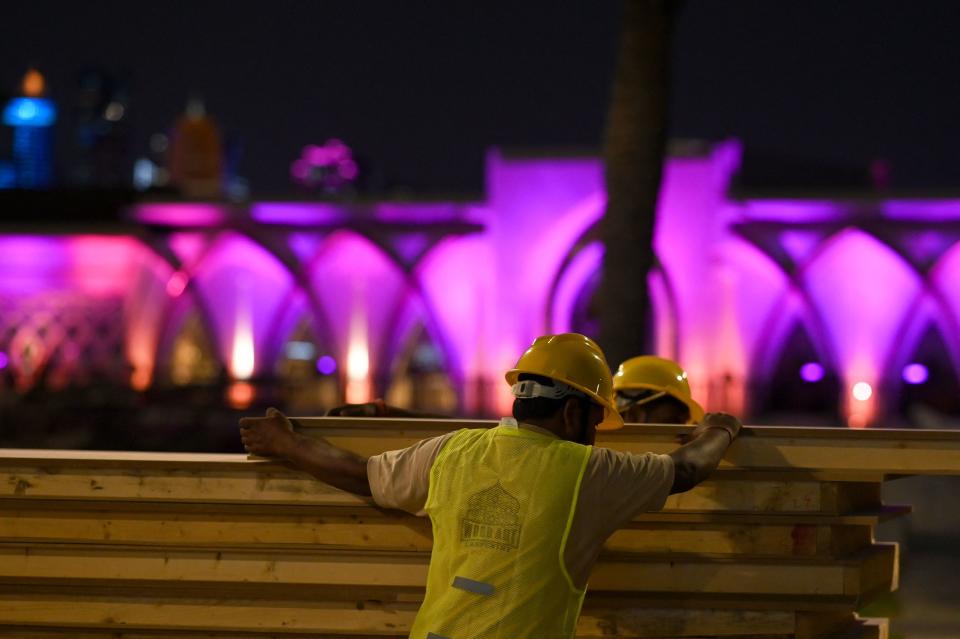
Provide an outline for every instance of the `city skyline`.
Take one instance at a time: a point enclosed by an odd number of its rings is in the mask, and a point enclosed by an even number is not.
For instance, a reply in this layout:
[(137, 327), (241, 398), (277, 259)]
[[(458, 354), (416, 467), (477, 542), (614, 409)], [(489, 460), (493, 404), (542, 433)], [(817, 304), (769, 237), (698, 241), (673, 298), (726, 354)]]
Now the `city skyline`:
[[(170, 129), (191, 95), (202, 94), (228, 140), (241, 144), (240, 173), (249, 178), (254, 193), (293, 192), (288, 169), (306, 145), (342, 138), (382, 188), (408, 187), (416, 192), (477, 194), (483, 191), (483, 157), (488, 147), (599, 149), (619, 28), (617, 5), (488, 4), (483, 7), (410, 7), (377, 2), (357, 5), (279, 3), (263, 20), (262, 4), (203, 2), (186, 7), (98, 3), (97, 8), (43, 2), (5, 10), (13, 28), (0, 43), (0, 94), (12, 95), (28, 66), (43, 70), (62, 115), (55, 134), (59, 176), (65, 178), (80, 156), (71, 138), (78, 76), (90, 68), (130, 77), (130, 159), (147, 155), (150, 135)], [(960, 95), (946, 80), (960, 53), (949, 31), (960, 9), (948, 2), (929, 2), (907, 15), (893, 3), (805, 3), (799, 7), (746, 1), (734, 3), (689, 2), (679, 17), (675, 51), (671, 134), (675, 137), (739, 138), (756, 157), (790, 159), (779, 173), (763, 179), (790, 178), (791, 166), (826, 165), (865, 181), (869, 162), (879, 158), (890, 160), (894, 188), (960, 185), (960, 151), (955, 143)]]

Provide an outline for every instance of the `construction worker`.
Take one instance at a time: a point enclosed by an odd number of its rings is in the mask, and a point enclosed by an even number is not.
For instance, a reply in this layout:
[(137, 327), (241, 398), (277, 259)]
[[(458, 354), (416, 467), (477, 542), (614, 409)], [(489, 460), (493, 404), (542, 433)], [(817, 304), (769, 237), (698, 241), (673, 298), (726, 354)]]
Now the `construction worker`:
[(661, 508), (669, 494), (688, 490), (711, 474), (740, 429), (740, 422), (730, 415), (707, 414), (686, 444), (667, 455), (626, 453), (592, 446), (596, 430), (620, 428), (624, 424), (614, 406), (612, 377), (603, 353), (591, 339), (575, 333), (539, 337), (505, 376), (514, 396), (513, 417), (490, 429), (464, 429), (419, 442), (408, 448), (366, 458), (294, 432), (290, 421), (273, 408), (263, 418), (241, 418), (241, 435), (245, 448), (253, 454), (282, 458), (323, 481), (356, 494), (372, 496), (377, 505), (432, 518), (434, 539), (425, 597), (409, 636), (418, 639), (473, 639), (573, 638), (591, 567), (607, 537), (640, 513)]
[(697, 424), (704, 416), (704, 410), (692, 397), (686, 371), (672, 360), (652, 355), (643, 355), (626, 360), (619, 367), (613, 379), (616, 407), (626, 423), (674, 424)]

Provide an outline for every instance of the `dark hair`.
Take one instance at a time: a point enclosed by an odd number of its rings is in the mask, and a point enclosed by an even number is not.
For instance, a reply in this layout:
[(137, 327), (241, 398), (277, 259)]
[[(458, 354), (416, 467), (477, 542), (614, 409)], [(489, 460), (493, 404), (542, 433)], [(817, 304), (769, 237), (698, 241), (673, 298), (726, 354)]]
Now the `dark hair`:
[[(525, 421), (531, 419), (543, 419), (552, 417), (562, 410), (567, 401), (568, 397), (557, 399), (538, 397), (534, 398), (516, 398), (513, 403), (512, 412), (515, 419), (519, 421)], [(550, 378), (534, 374), (522, 373), (518, 377), (518, 381), (529, 380), (535, 381), (545, 386), (553, 386), (555, 382)]]

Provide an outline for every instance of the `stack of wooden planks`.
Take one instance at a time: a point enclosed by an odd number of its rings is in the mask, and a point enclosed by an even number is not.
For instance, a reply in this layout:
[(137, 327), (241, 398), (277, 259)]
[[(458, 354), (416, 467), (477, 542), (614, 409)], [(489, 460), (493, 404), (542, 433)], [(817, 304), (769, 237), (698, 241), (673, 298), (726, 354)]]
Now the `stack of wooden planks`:
[[(0, 637), (31, 639), (114, 637), (126, 639), (266, 637), (406, 637), (423, 592), (431, 545), (429, 521), (382, 509), (272, 462), (230, 455), (1, 450), (0, 455)], [(689, 493), (672, 496), (662, 512), (644, 514), (611, 538), (594, 571), (578, 630), (578, 637), (886, 638), (886, 620), (860, 620), (853, 612), (866, 601), (897, 586), (897, 546), (873, 541), (876, 523), (908, 512), (908, 506), (883, 506), (879, 488), (886, 477), (907, 474), (960, 474), (960, 433), (926, 431), (840, 430), (754, 427), (745, 429), (714, 478)], [(485, 427), (492, 423), (389, 419), (371, 423), (344, 418), (298, 419), (302, 431), (366, 455), (397, 448), (460, 426)], [(668, 452), (689, 426), (630, 426), (603, 436), (599, 444), (623, 450)]]

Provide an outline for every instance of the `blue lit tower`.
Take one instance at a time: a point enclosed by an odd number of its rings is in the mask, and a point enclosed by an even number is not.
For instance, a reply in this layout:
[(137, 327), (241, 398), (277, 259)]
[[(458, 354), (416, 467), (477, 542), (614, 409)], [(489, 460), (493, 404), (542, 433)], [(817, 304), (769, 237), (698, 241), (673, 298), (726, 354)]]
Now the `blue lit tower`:
[(30, 69), (24, 77), (22, 88), (23, 96), (12, 99), (4, 108), (2, 116), (3, 123), (14, 129), (13, 144), (13, 163), (16, 187), (30, 189), (51, 187), (53, 180), (53, 125), (56, 120), (56, 107), (52, 101), (43, 97), (45, 85), (43, 77), (38, 71)]

